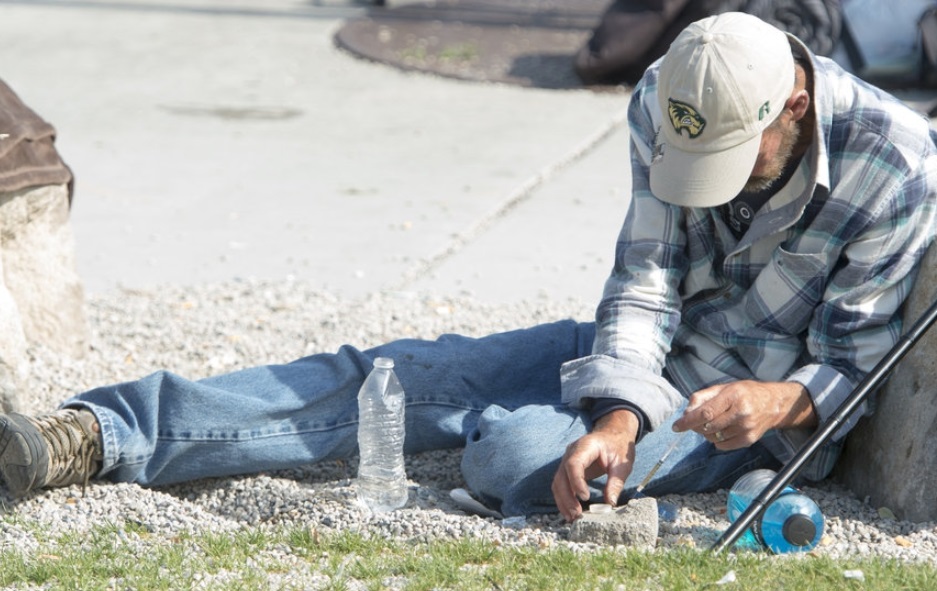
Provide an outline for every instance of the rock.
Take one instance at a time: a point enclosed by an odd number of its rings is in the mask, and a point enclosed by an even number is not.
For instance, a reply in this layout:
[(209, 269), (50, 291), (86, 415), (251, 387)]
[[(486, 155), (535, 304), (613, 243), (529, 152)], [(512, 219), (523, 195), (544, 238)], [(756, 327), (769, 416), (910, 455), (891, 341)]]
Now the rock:
[[(861, 420), (848, 437), (845, 448), (834, 475), (861, 498), (868, 496), (873, 506), (886, 506), (902, 519), (917, 522), (937, 520), (937, 506), (934, 502), (934, 493), (937, 489), (937, 325), (922, 337), (898, 365), (878, 395), (874, 415)], [(937, 247), (931, 247), (925, 258), (915, 287), (906, 305), (905, 328), (910, 328), (937, 297)]]
[(622, 545), (642, 549), (655, 549), (659, 530), (657, 500), (648, 496), (630, 500), (626, 505), (614, 509), (607, 505), (594, 505), (570, 526), (569, 537), (571, 541), (593, 543), (607, 545)]
[(81, 358), (88, 348), (89, 330), (85, 312), (83, 287), (75, 269), (73, 236), (69, 222), (69, 195), (66, 185), (44, 185), (0, 194), (0, 410), (6, 412), (22, 407), (26, 394), (21, 389), (28, 372), (29, 360), (27, 349), (29, 344), (40, 344), (71, 358)]
[[(18, 308), (12, 295), (0, 281), (0, 412), (7, 412), (21, 408), (23, 402), (20, 398), (22, 387), (28, 375), (28, 367), (27, 344)], [(2, 257), (0, 257), (0, 280), (3, 270)]]

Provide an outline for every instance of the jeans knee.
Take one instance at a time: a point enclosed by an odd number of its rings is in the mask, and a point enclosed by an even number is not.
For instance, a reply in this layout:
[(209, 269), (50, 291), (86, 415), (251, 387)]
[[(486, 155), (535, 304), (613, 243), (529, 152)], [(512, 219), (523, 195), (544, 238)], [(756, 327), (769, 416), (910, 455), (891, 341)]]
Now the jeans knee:
[(463, 476), (469, 488), (487, 504), (508, 515), (555, 511), (551, 489), (554, 474), (567, 445), (585, 434), (585, 425), (579, 414), (566, 408), (549, 405), (524, 406), (513, 412), (498, 406), (491, 406), (483, 412), (476, 428), (469, 434), (462, 462)]

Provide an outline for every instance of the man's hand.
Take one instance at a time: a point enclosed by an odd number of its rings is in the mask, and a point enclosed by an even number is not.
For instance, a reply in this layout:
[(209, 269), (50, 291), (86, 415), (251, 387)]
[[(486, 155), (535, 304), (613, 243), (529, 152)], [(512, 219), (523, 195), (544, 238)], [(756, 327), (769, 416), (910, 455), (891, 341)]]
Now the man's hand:
[(699, 391), (691, 396), (689, 404), (682, 417), (673, 424), (674, 431), (694, 430), (705, 437), (721, 450), (731, 450), (749, 446), (758, 440), (770, 429), (817, 426), (817, 418), (809, 395), (802, 385), (792, 382), (763, 382), (745, 380), (710, 387)]
[(616, 410), (599, 419), (591, 432), (568, 446), (553, 481), (552, 488), (555, 501), (560, 511), (570, 523), (582, 515), (581, 501), (588, 500), (589, 496), (587, 481), (602, 475), (607, 474), (607, 483), (604, 490), (605, 502), (615, 504), (632, 469), (639, 424), (637, 417), (629, 410)]

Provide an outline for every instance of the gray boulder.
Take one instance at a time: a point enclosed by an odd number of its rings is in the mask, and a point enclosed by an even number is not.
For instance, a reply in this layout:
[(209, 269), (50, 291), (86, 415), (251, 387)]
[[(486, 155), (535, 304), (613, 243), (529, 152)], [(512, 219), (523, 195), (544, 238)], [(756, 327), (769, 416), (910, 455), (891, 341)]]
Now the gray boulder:
[(84, 305), (84, 291), (74, 265), (74, 241), (69, 221), (69, 193), (66, 185), (45, 185), (9, 192), (0, 192), (0, 410), (6, 412), (23, 408), (28, 394), (22, 389), (29, 370), (28, 345), (41, 344), (72, 359), (83, 357), (87, 349), (89, 334)]

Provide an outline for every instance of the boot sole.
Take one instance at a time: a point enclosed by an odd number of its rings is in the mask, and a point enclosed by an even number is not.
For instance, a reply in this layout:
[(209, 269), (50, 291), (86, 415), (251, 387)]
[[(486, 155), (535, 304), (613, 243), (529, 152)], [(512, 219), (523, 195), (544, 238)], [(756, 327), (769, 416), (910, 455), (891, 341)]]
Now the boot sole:
[(15, 497), (20, 497), (39, 486), (36, 481), (39, 474), (46, 474), (48, 470), (48, 458), (41, 433), (25, 416), (14, 414), (0, 415), (0, 476), (11, 494)]

